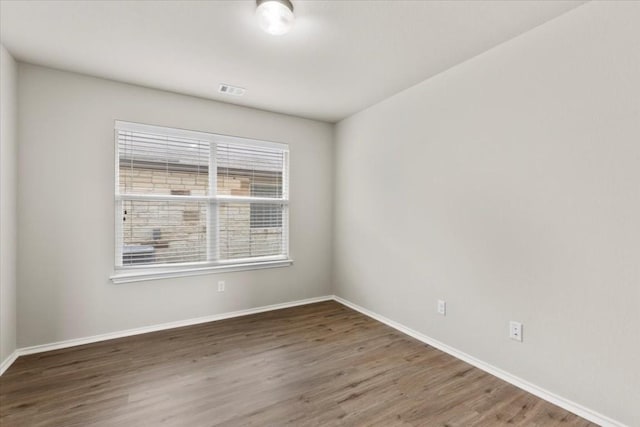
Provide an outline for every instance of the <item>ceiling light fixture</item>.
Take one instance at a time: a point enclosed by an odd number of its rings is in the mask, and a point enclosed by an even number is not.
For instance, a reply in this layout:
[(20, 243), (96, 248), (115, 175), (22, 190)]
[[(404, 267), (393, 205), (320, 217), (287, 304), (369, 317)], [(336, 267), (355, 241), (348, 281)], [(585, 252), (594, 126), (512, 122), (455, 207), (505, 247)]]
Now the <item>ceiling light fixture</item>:
[(295, 18), (293, 12), (293, 6), (290, 0), (256, 0), (257, 5), (256, 14), (260, 27), (266, 32), (273, 35), (283, 35), (290, 31), (294, 23)]

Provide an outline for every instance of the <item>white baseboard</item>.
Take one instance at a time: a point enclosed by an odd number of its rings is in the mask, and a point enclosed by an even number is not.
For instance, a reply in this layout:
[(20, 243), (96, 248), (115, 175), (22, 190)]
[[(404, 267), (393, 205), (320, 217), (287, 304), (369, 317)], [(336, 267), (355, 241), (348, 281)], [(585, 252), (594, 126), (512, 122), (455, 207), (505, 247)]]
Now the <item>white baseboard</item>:
[(327, 296), (317, 297), (242, 310), (165, 323), (92, 336), (27, 347), (17, 349), (8, 359), (3, 362), (1, 366), (0, 375), (20, 356), (38, 353), (108, 340), (175, 328), (193, 325), (270, 311), (325, 301), (332, 300), (333, 296), (329, 295)]
[(17, 350), (15, 350), (3, 361), (0, 364), (0, 376), (13, 364), (18, 357), (19, 355)]
[(334, 295), (334, 300), (346, 306), (393, 328), (422, 342), (438, 349), (450, 355), (501, 379), (540, 398), (554, 404), (587, 420), (602, 426), (603, 427), (626, 427), (625, 425), (604, 415), (598, 413), (581, 405), (564, 398), (487, 363), (414, 330), (394, 321), (342, 298)]
[(627, 427), (621, 423), (553, 393), (456, 349), (394, 321), (335, 295), (324, 296), (265, 306), (225, 313), (131, 329), (98, 335), (17, 349), (4, 361), (0, 365), (0, 376), (4, 373), (19, 356), (43, 352), (141, 334), (243, 316), (330, 300), (334, 300), (346, 306), (393, 328), (422, 342), (438, 349), (470, 364), (534, 395), (588, 420), (604, 427)]

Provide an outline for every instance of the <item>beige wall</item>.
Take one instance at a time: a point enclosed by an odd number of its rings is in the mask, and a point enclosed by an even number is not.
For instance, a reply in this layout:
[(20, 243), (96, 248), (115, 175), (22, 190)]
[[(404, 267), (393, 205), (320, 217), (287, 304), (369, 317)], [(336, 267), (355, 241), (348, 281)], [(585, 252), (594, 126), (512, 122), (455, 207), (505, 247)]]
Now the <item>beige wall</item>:
[(17, 236), (17, 209), (16, 205), (18, 140), (17, 133), (17, 67), (14, 60), (4, 46), (0, 45), (0, 365), (12, 354), (16, 347), (16, 258)]
[[(591, 2), (454, 68), (386, 100), (339, 123), (336, 130), (335, 243), (335, 293), (347, 299), (559, 395), (632, 426), (640, 425), (640, 118), (640, 3), (636, 2)], [(510, 341), (506, 333), (509, 319), (524, 322), (524, 343)], [(436, 315), (436, 299), (448, 301), (447, 317)]]
[[(119, 83), (25, 64), (19, 64), (19, 120), (20, 142), (19, 175), (19, 243), (18, 346), (22, 347), (93, 335), (330, 294), (332, 126), (328, 124)], [(109, 281), (114, 262), (114, 119), (288, 143), (290, 148), (291, 191), (290, 249), (294, 264), (289, 267), (115, 285)], [(226, 293), (217, 293), (217, 280), (226, 280)]]

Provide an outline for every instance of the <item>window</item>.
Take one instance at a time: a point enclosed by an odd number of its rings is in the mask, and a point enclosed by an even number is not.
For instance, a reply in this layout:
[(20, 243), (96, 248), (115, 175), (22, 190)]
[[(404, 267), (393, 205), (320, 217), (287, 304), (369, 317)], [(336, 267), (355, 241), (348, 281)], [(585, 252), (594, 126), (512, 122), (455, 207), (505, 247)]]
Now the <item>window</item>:
[(114, 282), (123, 277), (138, 280), (157, 277), (152, 271), (172, 272), (194, 270), (200, 272), (227, 267), (279, 266), (278, 261), (288, 261), (288, 145), (117, 121), (116, 126), (116, 271)]

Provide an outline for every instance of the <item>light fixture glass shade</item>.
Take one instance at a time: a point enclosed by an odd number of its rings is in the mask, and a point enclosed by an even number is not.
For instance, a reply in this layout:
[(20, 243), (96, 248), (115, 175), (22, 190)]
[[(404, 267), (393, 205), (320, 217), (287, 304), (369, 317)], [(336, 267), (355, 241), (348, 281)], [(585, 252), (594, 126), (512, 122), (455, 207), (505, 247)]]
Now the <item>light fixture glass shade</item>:
[(260, 27), (267, 33), (275, 35), (281, 35), (289, 32), (293, 25), (295, 19), (290, 2), (279, 0), (265, 0), (258, 2), (258, 6), (256, 10), (256, 14)]

